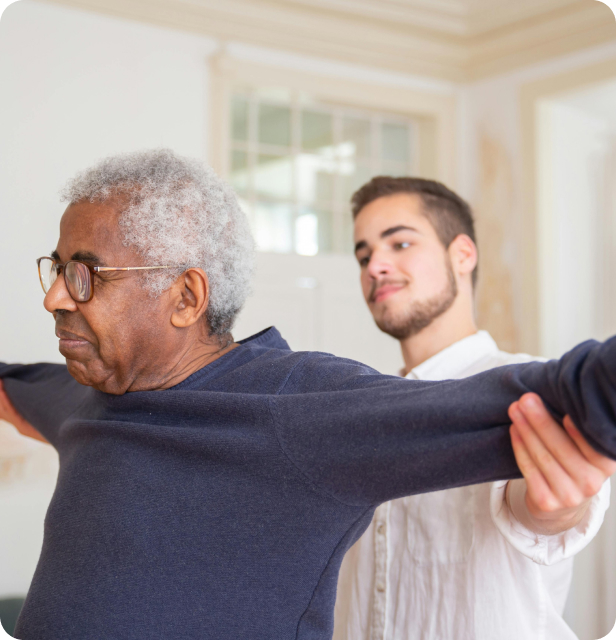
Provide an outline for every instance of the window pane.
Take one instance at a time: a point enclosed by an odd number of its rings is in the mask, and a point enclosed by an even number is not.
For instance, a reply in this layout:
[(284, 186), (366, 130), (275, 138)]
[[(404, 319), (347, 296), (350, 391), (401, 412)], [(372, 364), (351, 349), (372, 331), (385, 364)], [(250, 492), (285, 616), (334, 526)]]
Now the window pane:
[(343, 155), (367, 158), (371, 155), (371, 128), (370, 121), (366, 119), (354, 118), (343, 118)]
[(370, 165), (363, 163), (355, 162), (351, 160), (346, 160), (341, 163), (342, 182), (342, 197), (345, 205), (349, 203), (354, 192), (370, 180), (373, 175)]
[(329, 202), (333, 199), (334, 187), (334, 174), (336, 170), (336, 162), (333, 156), (333, 151), (330, 147), (329, 153), (321, 154), (309, 154), (305, 153), (301, 154), (297, 157), (297, 177), (298, 193), (300, 201), (305, 202)]
[(237, 150), (232, 150), (231, 169), (231, 182), (238, 192), (245, 192), (248, 188), (249, 183), (248, 160), (248, 155), (245, 151)]
[(257, 160), (257, 165), (255, 168), (255, 187), (258, 194), (271, 197), (283, 199), (289, 199), (292, 195), (292, 161), (290, 156), (275, 155), (267, 154), (259, 154)]
[(310, 111), (302, 111), (302, 148), (309, 150), (314, 150), (333, 145), (333, 127), (332, 125), (333, 119), (331, 115), (325, 113)]
[(414, 154), (413, 123), (387, 113), (373, 114), (340, 106), (333, 108), (305, 98), (292, 103), (289, 91), (273, 88), (254, 91), (238, 86), (231, 102), (230, 180), (251, 220), (258, 247), (262, 251), (295, 252), (305, 256), (341, 250), (352, 251), (353, 224), (349, 203), (352, 194), (377, 174), (396, 176), (409, 175)]
[(291, 206), (286, 203), (272, 203), (258, 202), (255, 207), (254, 222), (255, 238), (258, 250), (285, 253), (290, 253), (293, 249), (293, 215)]
[(301, 207), (296, 223), (296, 252), (303, 255), (314, 255), (318, 253), (329, 252), (333, 249), (333, 214), (331, 210), (306, 207)]
[(248, 141), (248, 114), (249, 112), (247, 99), (239, 96), (234, 96), (232, 102), (232, 139), (239, 141)]
[(289, 107), (264, 104), (260, 104), (258, 114), (258, 139), (260, 143), (284, 146), (290, 146), (291, 142), (291, 113)]
[(383, 123), (381, 128), (382, 144), (382, 160), (406, 163), (409, 163), (409, 133), (408, 126), (403, 124)]
[(302, 255), (312, 256), (317, 254), (319, 250), (318, 235), (318, 216), (313, 212), (304, 212), (298, 216), (295, 222), (295, 252)]

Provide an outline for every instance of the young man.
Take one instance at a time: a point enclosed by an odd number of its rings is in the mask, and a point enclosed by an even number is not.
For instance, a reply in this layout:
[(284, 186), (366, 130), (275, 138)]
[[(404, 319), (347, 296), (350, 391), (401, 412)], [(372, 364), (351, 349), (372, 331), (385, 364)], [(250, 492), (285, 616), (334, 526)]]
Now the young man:
[[(542, 406), (528, 406), (522, 414), (518, 405), (510, 412), (515, 424), (510, 433), (517, 460), (526, 479), (477, 485), (398, 499), (378, 506), (371, 525), (342, 561), (335, 616), (335, 640), (454, 640), (509, 640), (572, 639), (576, 637), (561, 618), (572, 574), (572, 557), (595, 536), (609, 502), (609, 480), (594, 485), (595, 497), (587, 490), (587, 473), (593, 475), (598, 467), (613, 472), (587, 450), (569, 420), (565, 421), (566, 434)], [(363, 294), (379, 328), (399, 341), (404, 361), (403, 376), (413, 380), (440, 380), (464, 377), (502, 365), (530, 361), (531, 356), (502, 353), (487, 332), (477, 330), (474, 314), (474, 289), (477, 271), (477, 253), (472, 215), (467, 203), (441, 184), (423, 179), (377, 177), (354, 194), (352, 201), (355, 224), (355, 253), (360, 266)], [(560, 440), (558, 447), (543, 444), (548, 433)]]

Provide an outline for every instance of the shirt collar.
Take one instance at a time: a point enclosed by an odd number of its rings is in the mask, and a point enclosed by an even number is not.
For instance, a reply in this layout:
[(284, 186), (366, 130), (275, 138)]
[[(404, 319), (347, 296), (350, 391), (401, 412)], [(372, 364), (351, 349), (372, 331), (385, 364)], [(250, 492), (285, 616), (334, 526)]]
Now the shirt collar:
[(442, 350), (410, 371), (405, 377), (411, 379), (426, 380), (454, 378), (478, 361), (487, 356), (498, 351), (498, 346), (487, 331), (482, 330), (457, 342)]

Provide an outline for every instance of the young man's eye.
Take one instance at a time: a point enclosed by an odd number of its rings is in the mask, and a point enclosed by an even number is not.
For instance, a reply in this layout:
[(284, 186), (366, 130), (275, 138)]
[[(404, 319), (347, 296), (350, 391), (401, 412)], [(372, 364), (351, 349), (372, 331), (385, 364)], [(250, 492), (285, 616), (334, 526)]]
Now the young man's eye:
[(398, 250), (399, 249), (405, 249), (410, 247), (412, 243), (408, 242), (399, 242), (394, 245), (394, 248)]
[(364, 267), (368, 265), (370, 258), (369, 256), (364, 256), (366, 257), (358, 258), (358, 262), (360, 266), (360, 267)]

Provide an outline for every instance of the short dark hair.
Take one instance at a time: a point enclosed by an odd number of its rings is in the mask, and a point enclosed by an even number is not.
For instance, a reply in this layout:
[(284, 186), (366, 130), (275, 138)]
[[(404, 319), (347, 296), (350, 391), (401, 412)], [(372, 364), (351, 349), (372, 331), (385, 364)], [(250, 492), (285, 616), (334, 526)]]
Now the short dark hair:
[[(354, 220), (365, 206), (379, 198), (402, 193), (419, 195), (424, 203), (423, 212), (434, 228), (440, 241), (446, 249), (459, 234), (466, 234), (476, 244), (473, 214), (471, 208), (462, 198), (442, 184), (436, 181), (412, 177), (400, 177), (378, 176), (373, 178), (354, 193), (351, 199), (352, 211)], [(476, 283), (478, 270), (476, 266), (472, 274), (473, 287)]]

